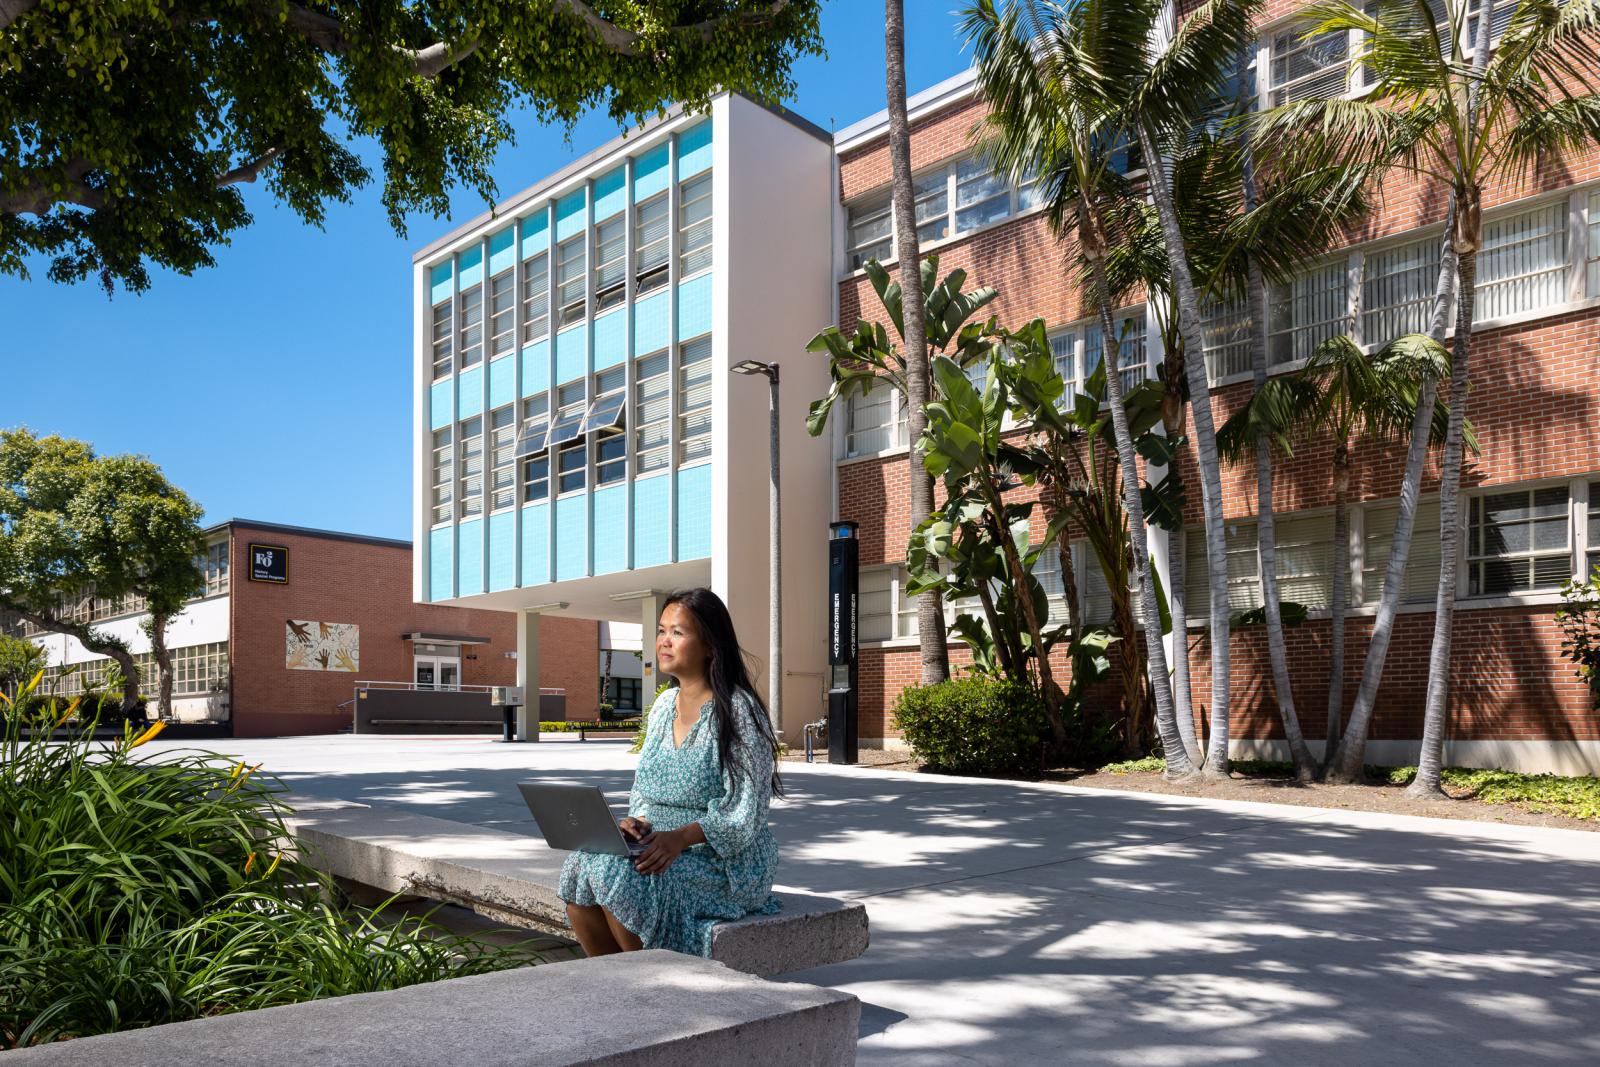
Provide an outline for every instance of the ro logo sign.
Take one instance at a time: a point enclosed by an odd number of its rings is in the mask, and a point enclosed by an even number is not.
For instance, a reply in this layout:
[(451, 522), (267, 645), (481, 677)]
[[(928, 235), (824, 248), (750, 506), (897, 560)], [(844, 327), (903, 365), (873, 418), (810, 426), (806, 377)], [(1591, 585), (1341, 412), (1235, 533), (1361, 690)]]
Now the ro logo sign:
[(254, 581), (284, 584), (288, 583), (288, 549), (282, 546), (251, 543), (248, 547), (249, 579)]

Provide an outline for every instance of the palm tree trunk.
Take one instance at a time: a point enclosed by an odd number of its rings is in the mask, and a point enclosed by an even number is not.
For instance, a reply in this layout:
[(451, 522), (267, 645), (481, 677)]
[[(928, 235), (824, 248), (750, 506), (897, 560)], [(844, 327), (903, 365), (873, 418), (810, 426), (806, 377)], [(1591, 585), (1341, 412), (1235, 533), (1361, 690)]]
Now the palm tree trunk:
[(1140, 597), (1149, 678), (1155, 698), (1157, 727), (1161, 737), (1168, 779), (1191, 779), (1197, 772), (1178, 733), (1164, 648), (1159, 606), (1150, 561), (1138, 466), (1124, 403), (1124, 394), (1120, 373), (1120, 345), (1115, 332), (1103, 256), (1106, 245), (1103, 227), (1093, 208), (1080, 206), (1080, 244), (1090, 262), (1092, 295), (1101, 319), (1104, 341), (1102, 347), (1109, 407), (1118, 457), (1129, 536)]
[[(1204, 358), (1185, 360), (1205, 520), (1210, 599), (1211, 731), (1203, 770), (1208, 776), (1225, 777), (1229, 775), (1230, 629), (1220, 463)], [(1162, 158), (1147, 125), (1140, 123), (1138, 133), (1171, 272), (1178, 308), (1179, 333), (1187, 353), (1204, 353), (1201, 316), (1183, 238)]]
[[(1451, 391), (1440, 491), (1440, 533), (1441, 563), (1424, 711), (1424, 728), (1417, 775), (1406, 794), (1417, 797), (1441, 794), (1442, 750), (1449, 685), (1449, 670), (1456, 590), (1460, 471), (1475, 297), (1476, 256), (1481, 236), (1481, 187), (1470, 182), (1458, 183), (1453, 195), (1458, 306), (1451, 372)], [(1479, 98), (1491, 49), (1491, 18), (1479, 17), (1470, 77), (1467, 81), (1467, 143), (1456, 146), (1463, 155), (1473, 151)]]
[(1477, 189), (1468, 189), (1462, 198), (1467, 202), (1458, 213), (1460, 237), (1456, 243), (1459, 254), (1457, 273), (1459, 291), (1452, 359), (1448, 425), (1440, 482), (1440, 573), (1435, 606), (1435, 624), (1429, 662), (1422, 743), (1417, 775), (1406, 791), (1411, 797), (1442, 795), (1442, 746), (1445, 732), (1453, 629), (1453, 612), (1456, 598), (1458, 547), (1460, 525), (1459, 490), (1463, 449), (1463, 432), (1469, 381), (1469, 365), (1475, 298), (1475, 278), (1479, 215)]
[[(1263, 604), (1270, 665), (1281, 719), (1297, 780), (1304, 782), (1315, 779), (1318, 766), (1306, 745), (1296, 710), (1290, 682), (1276, 573), (1275, 517), (1273, 495), (1273, 465), (1271, 440), (1265, 429), (1258, 429), (1256, 435), (1258, 517), (1257, 528)], [(1266, 284), (1258, 263), (1249, 256), (1247, 269), (1253, 320), (1251, 335), (1254, 390), (1259, 395), (1267, 384), (1266, 302)]]
[[(910, 481), (910, 525), (914, 530), (932, 513), (933, 481), (916, 446), (926, 425), (925, 406), (929, 399), (929, 371), (925, 324), (925, 300), (922, 287), (910, 158), (910, 141), (906, 90), (903, 0), (885, 0), (887, 94), (895, 224), (895, 246), (901, 287), (907, 386)], [(947, 680), (949, 670), (943, 607), (938, 591), (929, 591), (918, 597), (918, 626), (922, 684), (927, 685)]]
[(1349, 456), (1348, 442), (1342, 440), (1336, 443), (1333, 468), (1334, 506), (1332, 598), (1330, 609), (1330, 662), (1327, 705), (1327, 720), (1324, 760), (1330, 759), (1339, 742), (1343, 707), (1343, 679), (1345, 659), (1345, 637), (1348, 594), (1349, 554), (1348, 508)]
[(1199, 763), (1204, 757), (1196, 736), (1196, 726), (1193, 712), (1187, 631), (1186, 560), (1186, 527), (1180, 514), (1175, 528), (1169, 532), (1169, 582), (1168, 595), (1173, 638), (1172, 681), (1176, 720), (1179, 734), (1192, 762)]
[[(1382, 594), (1374, 621), (1359, 687), (1350, 718), (1338, 747), (1327, 754), (1325, 777), (1330, 781), (1351, 783), (1362, 780), (1367, 734), (1398, 608), (1415, 519), (1424, 460), (1431, 434), (1433, 410), (1437, 397), (1438, 380), (1429, 375), (1420, 384), (1402, 481), (1399, 505)], [(1447, 214), (1430, 333), (1435, 340), (1443, 341), (1455, 279), (1454, 230), (1458, 207), (1452, 194)]]

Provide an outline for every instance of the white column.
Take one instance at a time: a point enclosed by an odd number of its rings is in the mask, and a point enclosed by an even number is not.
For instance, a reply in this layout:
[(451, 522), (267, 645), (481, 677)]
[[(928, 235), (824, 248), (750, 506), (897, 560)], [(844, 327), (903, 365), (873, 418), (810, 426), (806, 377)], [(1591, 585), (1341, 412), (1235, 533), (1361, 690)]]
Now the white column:
[(661, 606), (661, 594), (656, 591), (639, 597), (641, 632), (641, 648), (640, 652), (642, 664), (641, 689), (641, 703), (647, 715), (652, 705), (655, 691), (660, 682), (655, 663), (655, 641), (657, 624)]
[(536, 610), (517, 611), (517, 683), (524, 691), (524, 705), (517, 711), (516, 740), (521, 741), (539, 741), (540, 680), (539, 631), (540, 613)]

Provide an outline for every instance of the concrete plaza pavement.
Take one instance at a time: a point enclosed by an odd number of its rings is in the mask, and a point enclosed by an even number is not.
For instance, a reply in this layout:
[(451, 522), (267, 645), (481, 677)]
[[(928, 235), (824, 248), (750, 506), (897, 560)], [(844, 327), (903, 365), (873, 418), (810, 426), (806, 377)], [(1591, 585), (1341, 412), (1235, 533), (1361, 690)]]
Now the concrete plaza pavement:
[[(861, 899), (870, 911), (873, 944), (861, 959), (787, 977), (851, 991), (863, 1001), (860, 1063), (897, 1065), (1290, 1063), (1301, 1066), (1401, 1060), (1425, 1065), (1600, 1063), (1600, 833), (1234, 802), (785, 763), (789, 798), (774, 805), (771, 818), (781, 849), (780, 887)], [(395, 806), (431, 816), (535, 834), (514, 784), (533, 777), (595, 783), (624, 805), (635, 759), (621, 742), (558, 740), (506, 746), (485, 738), (341, 737), (219, 741), (214, 748), (263, 765), (296, 792)]]

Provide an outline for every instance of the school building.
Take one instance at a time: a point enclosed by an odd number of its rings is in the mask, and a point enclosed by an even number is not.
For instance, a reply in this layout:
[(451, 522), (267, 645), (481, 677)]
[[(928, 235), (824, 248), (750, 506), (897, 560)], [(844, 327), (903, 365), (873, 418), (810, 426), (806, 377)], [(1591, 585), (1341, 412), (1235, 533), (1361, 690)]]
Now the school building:
[[(408, 689), (439, 697), (434, 723), (406, 728), (413, 732), (443, 732), (438, 724), (460, 716), (448, 706), (487, 686), (515, 684), (515, 627), (502, 612), (415, 603), (411, 595), (411, 544), (405, 541), (232, 518), (207, 529), (203, 589), (169, 625), (166, 637), (174, 668), (173, 715), (178, 722), (210, 724), (239, 737), (331, 733), (352, 728), (357, 688)], [(553, 651), (540, 672), (540, 687), (561, 691), (568, 718), (591, 720), (597, 713), (606, 633), (597, 623), (544, 619), (540, 638)], [(102, 599), (91, 591), (62, 601), (67, 615), (125, 640), (134, 653), (142, 692), (155, 716), (156, 672), (144, 624), (149, 616), (138, 598)], [(112, 660), (86, 651), (74, 637), (23, 627), (18, 630), (48, 652), (45, 690), (66, 698), (104, 688)], [(638, 675), (637, 656), (627, 652), (612, 657), (614, 680)]]
[[(827, 391), (826, 361), (803, 346), (823, 326), (884, 318), (861, 267), (871, 257), (894, 267), (887, 114), (880, 113), (828, 135), (796, 117), (723, 95), (708, 116), (675, 115), (615, 140), (415, 254), (415, 595), (419, 601), (513, 611), (526, 647), (542, 615), (641, 622), (648, 638), (662, 591), (705, 583), (728, 599), (747, 651), (766, 653), (766, 384), (730, 373), (745, 358), (782, 363), (784, 733), (821, 714), (827, 521), (859, 522), (862, 744), (896, 744), (890, 717), (897, 693), (919, 679), (915, 603), (903, 594), (909, 507), (905, 407), (881, 388), (837, 413), (823, 439), (804, 434), (806, 406)], [(1535, 770), (1600, 771), (1600, 718), (1559, 644), (1559, 587), (1600, 560), (1600, 153), (1561, 156), (1487, 189), (1469, 411), (1482, 451), (1467, 457), (1447, 761)], [(969, 72), (910, 98), (920, 250), (1000, 293), (984, 312), (1013, 327), (1042, 316), (1068, 386), (1081, 384), (1099, 361), (1105, 340), (1072, 270), (1073, 240), (1052, 237), (1035, 190), (988, 172), (969, 137), (984, 108)], [(1292, 372), (1323, 338), (1346, 332), (1368, 346), (1424, 326), (1448, 191), (1394, 179), (1347, 242), (1269, 295), (1271, 372)], [(1296, 701), (1308, 739), (1324, 734), (1332, 560), (1331, 443), (1319, 441), (1278, 466), (1278, 582), (1311, 616), (1287, 636)], [(1426, 478), (1401, 611), (1371, 732), (1369, 762), (1413, 763), (1419, 740), (1439, 560), (1436, 455)], [(1352, 459), (1345, 701), (1354, 700), (1394, 523), (1403, 450), (1361, 445)], [(1258, 62), (1265, 104), (1345, 90), (1352, 41), (1301, 42), (1293, 5), (1274, 3), (1262, 27)], [(1232, 633), (1234, 753), (1283, 754), (1261, 628)], [(1189, 536), (1180, 544), (1152, 528), (1153, 556), (1163, 571), (1180, 551), (1187, 559), (1190, 665), (1198, 711), (1209, 686), (1199, 472), (1189, 470)], [(1225, 470), (1230, 603), (1239, 611), (1260, 605), (1253, 466)], [(1205, 355), (1219, 423), (1249, 395), (1248, 319), (1239, 306), (1209, 309)], [(1116, 312), (1128, 380), (1151, 375), (1163, 357), (1151, 307), (1136, 300)], [(1072, 556), (1085, 618), (1108, 622), (1109, 596), (1081, 543)], [(1054, 548), (1039, 563), (1058, 620), (1067, 617)]]

